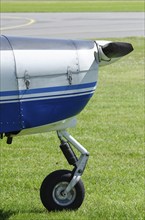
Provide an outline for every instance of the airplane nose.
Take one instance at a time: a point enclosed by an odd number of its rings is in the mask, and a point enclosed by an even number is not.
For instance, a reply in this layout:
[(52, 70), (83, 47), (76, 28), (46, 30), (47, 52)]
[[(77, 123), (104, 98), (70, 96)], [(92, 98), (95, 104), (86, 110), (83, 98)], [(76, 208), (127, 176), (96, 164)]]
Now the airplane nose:
[(103, 46), (102, 45), (102, 50), (105, 55), (109, 58), (118, 58), (126, 55), (133, 51), (133, 47), (130, 43), (118, 42), (112, 42), (107, 44)]

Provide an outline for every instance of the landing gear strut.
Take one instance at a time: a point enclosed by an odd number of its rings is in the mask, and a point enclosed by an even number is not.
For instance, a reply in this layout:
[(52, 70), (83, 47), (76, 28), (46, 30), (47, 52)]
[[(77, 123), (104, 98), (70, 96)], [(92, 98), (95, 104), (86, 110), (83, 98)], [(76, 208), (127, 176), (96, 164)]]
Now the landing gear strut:
[[(45, 208), (49, 211), (58, 210), (60, 211), (65, 209), (70, 210), (74, 210), (79, 208), (84, 200), (85, 192), (84, 186), (81, 177), (85, 169), (85, 168), (89, 155), (88, 151), (68, 133), (64, 130), (62, 131), (58, 131), (57, 133), (61, 143), (60, 147), (69, 164), (74, 166), (74, 167), (73, 171), (63, 170), (58, 170), (51, 173), (46, 177), (42, 183), (40, 190), (40, 197), (43, 204)], [(71, 147), (71, 146), (75, 147), (81, 154), (81, 155), (78, 160), (74, 152)]]

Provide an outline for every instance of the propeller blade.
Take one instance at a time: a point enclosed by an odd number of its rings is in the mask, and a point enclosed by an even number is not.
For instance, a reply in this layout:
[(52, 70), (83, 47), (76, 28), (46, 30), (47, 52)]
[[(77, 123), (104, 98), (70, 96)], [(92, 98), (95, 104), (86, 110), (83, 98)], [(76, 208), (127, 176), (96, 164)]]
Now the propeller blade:
[(107, 44), (103, 46), (102, 45), (102, 50), (105, 55), (109, 58), (118, 58), (124, 56), (128, 54), (132, 51), (133, 51), (133, 48), (131, 44), (130, 43), (118, 42), (112, 42)]

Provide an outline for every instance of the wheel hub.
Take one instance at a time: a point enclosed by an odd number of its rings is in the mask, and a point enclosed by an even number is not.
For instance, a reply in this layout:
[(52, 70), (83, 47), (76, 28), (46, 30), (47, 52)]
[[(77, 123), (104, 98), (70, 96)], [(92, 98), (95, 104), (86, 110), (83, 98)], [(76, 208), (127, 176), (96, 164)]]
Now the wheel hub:
[(66, 189), (69, 183), (67, 182), (61, 182), (57, 184), (54, 188), (52, 194), (54, 200), (58, 205), (63, 206), (67, 206), (69, 205), (75, 200), (76, 196), (76, 191), (74, 187), (70, 192), (66, 193), (65, 194), (65, 189)]

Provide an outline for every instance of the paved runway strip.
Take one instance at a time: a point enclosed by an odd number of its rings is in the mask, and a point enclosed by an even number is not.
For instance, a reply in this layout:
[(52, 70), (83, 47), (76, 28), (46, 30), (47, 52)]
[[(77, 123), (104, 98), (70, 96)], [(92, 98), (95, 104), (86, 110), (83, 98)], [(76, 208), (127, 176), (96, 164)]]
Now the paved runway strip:
[(143, 12), (117, 12), (109, 13), (102, 12), (104, 13), (17, 13), (17, 17), (15, 13), (1, 13), (1, 34), (21, 36), (32, 36), (56, 38), (69, 38), (73, 39), (76, 38), (81, 39), (102, 38), (117, 37), (140, 36), (144, 36), (144, 16)]

